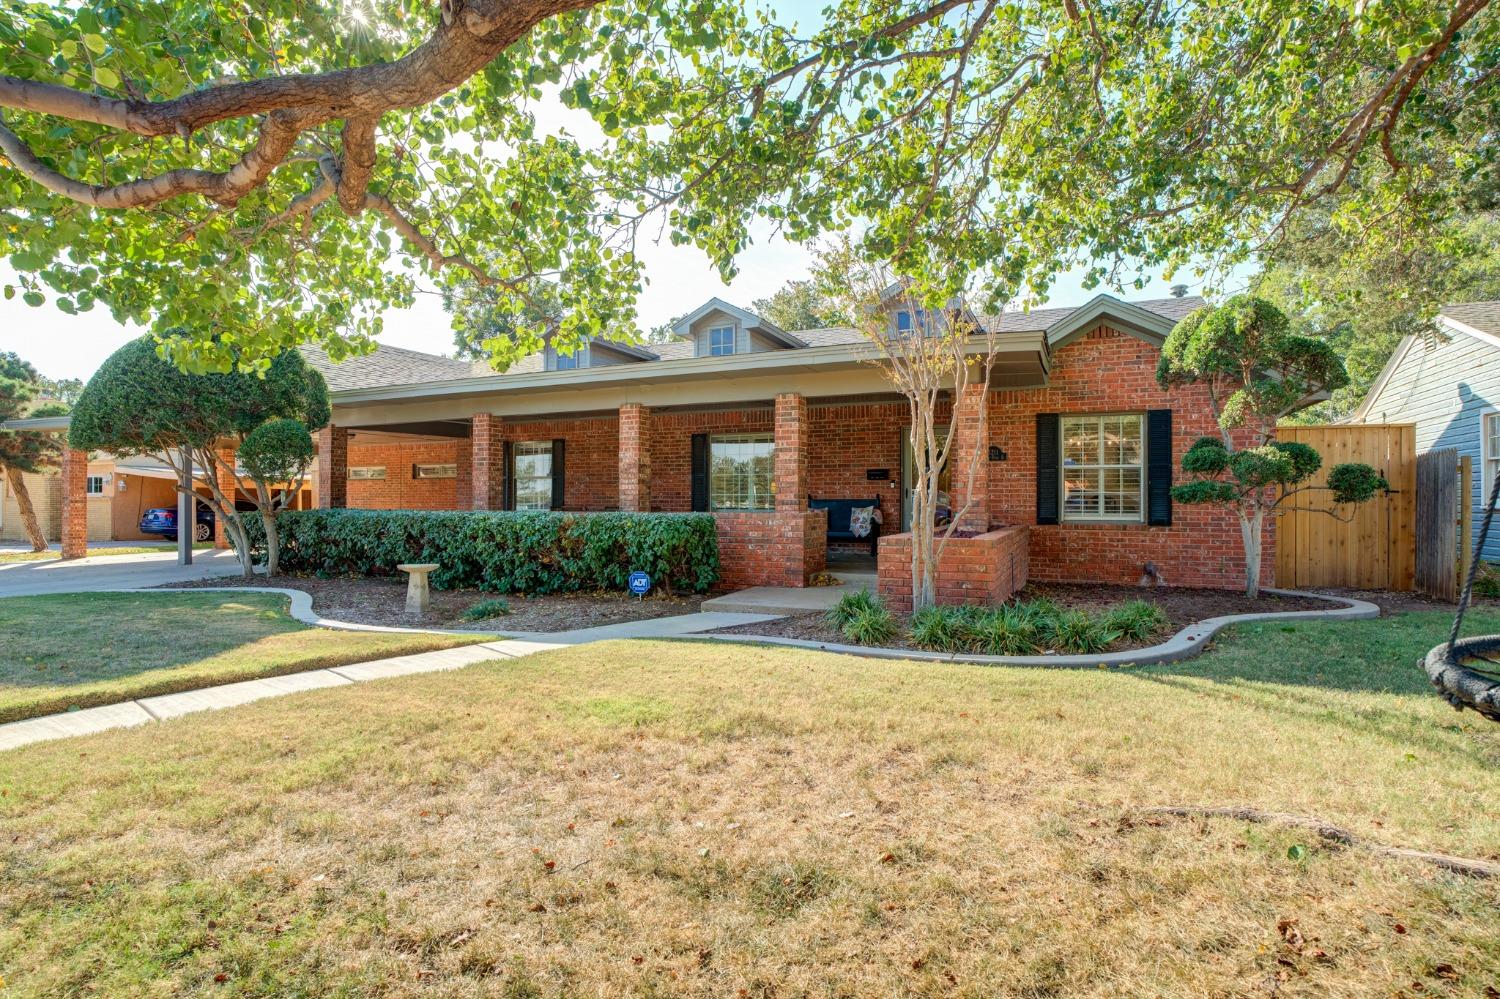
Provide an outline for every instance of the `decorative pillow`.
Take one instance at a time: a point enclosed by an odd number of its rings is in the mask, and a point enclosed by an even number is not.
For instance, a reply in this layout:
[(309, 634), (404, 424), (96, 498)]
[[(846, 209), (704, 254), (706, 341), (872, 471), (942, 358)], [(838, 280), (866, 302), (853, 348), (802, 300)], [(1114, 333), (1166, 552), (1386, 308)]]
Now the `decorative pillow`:
[(850, 531), (855, 538), (862, 538), (870, 536), (874, 509), (872, 506), (850, 508)]

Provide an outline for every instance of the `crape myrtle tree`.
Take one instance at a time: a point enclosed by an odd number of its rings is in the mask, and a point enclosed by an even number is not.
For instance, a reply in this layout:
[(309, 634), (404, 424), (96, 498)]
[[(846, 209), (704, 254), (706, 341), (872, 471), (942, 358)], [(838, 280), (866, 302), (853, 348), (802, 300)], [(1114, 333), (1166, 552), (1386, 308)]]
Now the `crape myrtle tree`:
[[(179, 325), (194, 332), (161, 340), (174, 361), (194, 371), (261, 366), (295, 343), (318, 342), (336, 358), (371, 346), (384, 310), (412, 304), (422, 268), (439, 291), (466, 283), (490, 290), (504, 315), (545, 315), (485, 344), (496, 359), (630, 328), (643, 275), (635, 243), (644, 236), (696, 246), (729, 278), (755, 224), (798, 242), (856, 223), (869, 256), (925, 286), (984, 287), (996, 302), (1044, 291), (1058, 270), (1089, 260), (1090, 279), (1129, 283), (1134, 269), (1171, 269), (1204, 254), (1229, 263), (1274, 243), (1297, 208), (1361, 178), (1350, 220), (1441, 217), (1430, 209), (1495, 176), (1499, 29), (1488, 0), (1269, 0), (1240, 4), (1086, 0), (1011, 5), (997, 0), (833, 0), (810, 28), (781, 22), (762, 6), (702, 0), (271, 0), (247, 7), (164, 0), (88, 4), (23, 2), (0, 8), (0, 249), (19, 276), (4, 293), (73, 313), (100, 304), (161, 336)], [(539, 120), (538, 108), (560, 103), (589, 127), (566, 130)], [(559, 309), (533, 300), (534, 280), (551, 281)]]
[[(39, 552), (47, 549), (47, 540), (42, 530), (24, 477), (25, 473), (37, 473), (58, 466), (62, 450), (53, 435), (29, 431), (0, 431), (0, 471), (15, 495), (22, 524), (33, 550)], [(0, 352), (0, 422), (23, 417), (43, 417), (67, 413), (67, 407), (57, 403), (34, 405), (43, 387), (43, 381), (33, 366), (12, 352)]]
[[(250, 443), (255, 487), (251, 500), (263, 515), (275, 514), (269, 487), (297, 468), (295, 458), (306, 451), (296, 429), (282, 428), (256, 434), (268, 421), (296, 421), (303, 436), (328, 424), (331, 412), (323, 376), (307, 365), (300, 351), (288, 350), (255, 367), (235, 364), (225, 373), (192, 374), (181, 370), (148, 334), (123, 346), (106, 360), (87, 384), (73, 413), (68, 441), (73, 448), (107, 450), (119, 456), (151, 455), (167, 462), (177, 473), (179, 491), (207, 502), (224, 528), (247, 576), (254, 570), (243, 514), (236, 509), (236, 489), (226, 493), (220, 486), (221, 477), (239, 483), (234, 453)], [(210, 491), (206, 498), (197, 497), (192, 490), (195, 466)], [(266, 522), (269, 547), (275, 552), (276, 532), (273, 520)]]
[[(988, 387), (996, 356), (997, 338), (979, 325), (960, 296), (934, 301), (931, 290), (894, 277), (887, 266), (864, 259), (848, 238), (820, 250), (813, 272), (817, 290), (835, 312), (851, 319), (851, 324), (882, 352), (882, 373), (908, 404), (910, 451), (913, 465), (910, 570), (913, 613), (936, 603), (936, 571), (946, 542), (951, 538), (971, 503), (971, 485), (987, 443), (986, 425), (987, 407), (981, 407), (979, 429), (965, 451), (957, 448), (956, 435), (940, 433), (939, 412), (944, 401), (959, 399), (970, 385)], [(962, 494), (962, 502), (952, 507), (948, 523), (940, 528), (935, 521), (940, 502), (940, 472), (950, 468), (952, 485)], [(910, 330), (900, 330), (893, 316), (901, 309), (913, 317)]]
[[(1309, 484), (1322, 465), (1321, 455), (1306, 443), (1274, 441), (1277, 423), (1316, 396), (1342, 388), (1349, 380), (1342, 361), (1328, 342), (1292, 333), (1286, 315), (1266, 300), (1241, 294), (1218, 306), (1197, 309), (1177, 324), (1165, 340), (1156, 376), (1163, 389), (1202, 384), (1207, 393), (1222, 433), (1199, 438), (1184, 455), (1182, 464), (1192, 481), (1172, 487), (1173, 500), (1187, 504), (1216, 504), (1232, 508), (1239, 519), (1245, 556), (1247, 596), (1259, 596), (1263, 528), (1266, 518), (1294, 509), (1314, 509), (1339, 518), (1351, 505), (1367, 501), (1389, 484), (1366, 464), (1349, 463), (1332, 466), (1321, 488)], [(1296, 506), (1316, 492), (1326, 492), (1334, 505)], [(1249, 442), (1236, 441), (1236, 430)]]
[(239, 447), (238, 461), (253, 485), (267, 545), (266, 574), (275, 576), (279, 570), (279, 537), (275, 514), (289, 505), (299, 495), (316, 453), (315, 444), (305, 424), (294, 418), (279, 418), (263, 423), (249, 433)]

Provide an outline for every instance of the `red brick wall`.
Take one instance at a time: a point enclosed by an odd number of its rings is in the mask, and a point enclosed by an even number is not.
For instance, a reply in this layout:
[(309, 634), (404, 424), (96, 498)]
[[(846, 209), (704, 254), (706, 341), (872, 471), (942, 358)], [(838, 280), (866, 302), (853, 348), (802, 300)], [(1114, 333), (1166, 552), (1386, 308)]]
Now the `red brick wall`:
[[(560, 438), (565, 439), (564, 509), (572, 511), (597, 511), (618, 509), (618, 477), (619, 473), (618, 420), (614, 415), (589, 418), (515, 422), (505, 418), (498, 428), (502, 439), (508, 441), (548, 441)], [(686, 510), (687, 504), (675, 509)]]
[[(809, 492), (813, 497), (827, 499), (879, 497), (883, 520), (882, 531), (894, 533), (899, 530), (901, 522), (902, 439), (908, 434), (908, 408), (904, 402), (820, 405), (814, 403), (809, 406)], [(884, 482), (867, 480), (867, 469), (888, 468), (890, 478)], [(839, 543), (837, 547), (868, 551), (868, 545), (851, 545)]]
[[(935, 581), (936, 599), (942, 605), (964, 604), (991, 605), (1005, 601), (1027, 583), (1029, 558), (1028, 527), (1011, 527), (968, 538), (952, 537), (943, 544)], [(881, 539), (878, 566), (878, 593), (891, 609), (899, 613), (909, 613), (911, 609), (911, 534), (903, 533)]]
[(720, 434), (773, 433), (773, 413), (768, 401), (766, 408), (705, 412), (652, 412), (649, 433), (652, 482), (651, 493), (651, 509), (657, 511), (687, 511), (691, 509), (691, 436), (699, 433)]
[(61, 558), (68, 559), (84, 557), (87, 553), (88, 528), (87, 519), (87, 480), (88, 452), (64, 447), (61, 465)]
[(721, 569), (718, 588), (731, 590), (760, 585), (803, 587), (811, 574), (822, 571), (826, 565), (826, 511), (787, 511), (721, 512), (715, 514)]
[(456, 478), (432, 479), (414, 479), (412, 468), (414, 464), (460, 464), (460, 474), (466, 474), (470, 462), (460, 461), (460, 451), (467, 451), (469, 442), (465, 440), (435, 442), (361, 444), (352, 442), (348, 448), (348, 467), (381, 466), (386, 467), (386, 478), (382, 480), (351, 479), (347, 481), (347, 505), (352, 508), (375, 509), (445, 510), (468, 508), (467, 489), (460, 490), (461, 481)]
[[(1199, 386), (1164, 392), (1154, 381), (1159, 350), (1141, 339), (1102, 328), (1055, 352), (1049, 387), (1044, 389), (996, 391), (990, 394), (990, 442), (1008, 452), (1008, 460), (990, 467), (990, 522), (1035, 525), (1035, 416), (1039, 413), (1081, 414), (1173, 409), (1173, 481), (1182, 481), (1181, 457), (1196, 438), (1217, 432), (1206, 391)], [(1238, 521), (1232, 512), (1218, 508), (1174, 504), (1171, 527), (1148, 527), (1141, 524), (1069, 524), (1033, 526), (1030, 536), (1031, 576), (1045, 581), (1095, 581), (1134, 584), (1147, 560), (1155, 562), (1170, 585), (1234, 588), (1243, 585), (1244, 563)], [(1263, 581), (1270, 586), (1274, 572), (1274, 528), (1268, 524), (1264, 540)]]

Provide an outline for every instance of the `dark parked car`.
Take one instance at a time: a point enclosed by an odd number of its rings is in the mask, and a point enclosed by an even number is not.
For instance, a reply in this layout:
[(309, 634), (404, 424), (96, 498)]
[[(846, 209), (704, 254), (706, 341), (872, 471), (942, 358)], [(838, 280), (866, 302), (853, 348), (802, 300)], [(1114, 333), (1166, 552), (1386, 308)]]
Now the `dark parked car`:
[[(169, 541), (176, 541), (178, 536), (177, 513), (176, 508), (153, 508), (145, 511), (138, 527), (142, 533), (159, 535)], [(196, 520), (193, 535), (195, 541), (208, 541), (213, 537), (215, 526), (215, 517), (211, 508), (201, 502), (196, 504)]]

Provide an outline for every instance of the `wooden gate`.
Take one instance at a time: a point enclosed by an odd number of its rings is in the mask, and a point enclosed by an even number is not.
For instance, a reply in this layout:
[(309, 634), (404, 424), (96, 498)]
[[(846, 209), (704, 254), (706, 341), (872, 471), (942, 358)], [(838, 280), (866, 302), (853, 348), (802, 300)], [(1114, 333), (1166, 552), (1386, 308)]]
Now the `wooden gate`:
[[(1463, 500), (1469, 496), (1467, 458), (1462, 459), (1453, 448), (1424, 453), (1418, 460), (1416, 521), (1417, 531), (1415, 587), (1422, 592), (1444, 600), (1456, 600), (1459, 591), (1460, 559), (1460, 524), (1467, 526), (1468, 521)], [(1467, 530), (1462, 547), (1467, 548)]]
[(1337, 464), (1355, 462), (1369, 464), (1386, 477), (1392, 492), (1337, 513), (1353, 517), (1344, 522), (1320, 510), (1332, 508), (1329, 493), (1312, 490), (1288, 501), (1295, 508), (1279, 517), (1276, 528), (1276, 576), (1278, 585), (1285, 588), (1344, 587), (1409, 591), (1414, 584), (1417, 477), (1414, 424), (1368, 424), (1360, 425), (1303, 426), (1278, 428), (1278, 440), (1305, 443), (1318, 451), (1324, 463), (1310, 484), (1325, 486), (1327, 471)]

